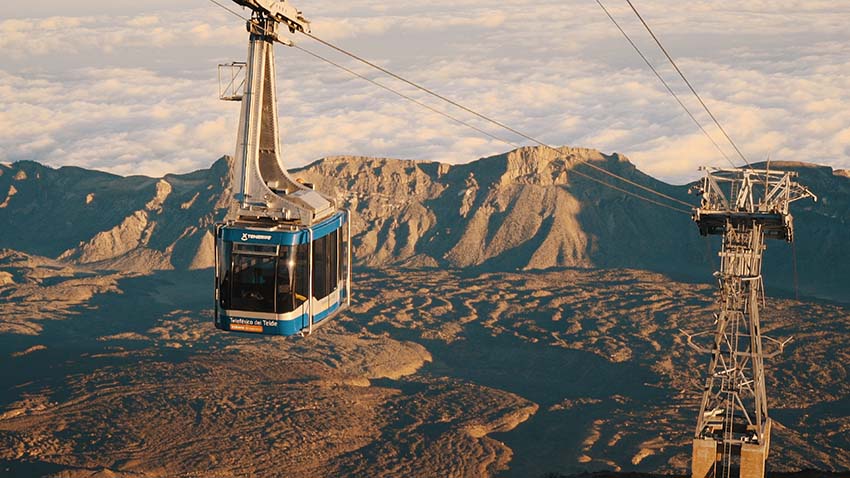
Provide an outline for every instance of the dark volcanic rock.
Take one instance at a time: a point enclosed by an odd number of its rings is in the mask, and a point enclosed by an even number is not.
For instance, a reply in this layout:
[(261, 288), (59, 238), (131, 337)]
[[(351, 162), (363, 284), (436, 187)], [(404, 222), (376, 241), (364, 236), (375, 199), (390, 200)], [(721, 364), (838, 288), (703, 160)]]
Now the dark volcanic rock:
[[(0, 461), (19, 476), (217, 476), (488, 477), (521, 478), (599, 470), (681, 473), (689, 467), (690, 438), (698, 408), (705, 357), (689, 349), (679, 331), (710, 328), (714, 287), (679, 283), (646, 271), (565, 269), (477, 274), (467, 270), (356, 270), (357, 288), (352, 307), (307, 338), (263, 337), (219, 332), (211, 326), (209, 271), (168, 271), (117, 280), (111, 290), (97, 292), (82, 304), (58, 300), (80, 285), (82, 270), (57, 269), (47, 261), (15, 276), (20, 283), (1, 289), (0, 316), (23, 329), (22, 315), (39, 326), (0, 334)], [(847, 335), (850, 310), (839, 305), (768, 298), (763, 331), (775, 337), (797, 337), (784, 354), (771, 360), (766, 370), (774, 428), (769, 468), (786, 473), (805, 468), (840, 470), (850, 469), (850, 422)], [(64, 320), (36, 320), (39, 314), (59, 315)], [(590, 476), (639, 476), (604, 473)]]

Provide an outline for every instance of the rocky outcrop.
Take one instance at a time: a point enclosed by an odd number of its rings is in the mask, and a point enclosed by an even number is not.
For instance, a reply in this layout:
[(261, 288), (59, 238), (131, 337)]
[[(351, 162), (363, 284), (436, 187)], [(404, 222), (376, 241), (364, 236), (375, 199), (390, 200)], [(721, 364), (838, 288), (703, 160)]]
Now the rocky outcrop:
[[(606, 190), (583, 176), (595, 173), (580, 163), (591, 162), (685, 198), (685, 189), (666, 185), (640, 173), (621, 155), (606, 156), (595, 150), (562, 147), (560, 154), (543, 148), (522, 148), (509, 153), (455, 166), (436, 163), (348, 157), (329, 158), (295, 172), (323, 190), (335, 194), (338, 200), (354, 211), (354, 233), (357, 259), (362, 263), (373, 266), (409, 264), (450, 267), (484, 266), (489, 268), (538, 269), (560, 266), (588, 267), (616, 262), (621, 254), (613, 254), (604, 247), (610, 234), (608, 230), (595, 231), (597, 224), (608, 227), (610, 213), (624, 213), (635, 218), (645, 217), (643, 204), (634, 204), (635, 212), (623, 208), (635, 201), (623, 201), (622, 194)], [(619, 203), (614, 211), (593, 212), (595, 208), (606, 207), (609, 202)], [(670, 218), (652, 219), (656, 213), (649, 210), (649, 223)], [(673, 219), (673, 223), (683, 227), (689, 221)], [(578, 174), (572, 174), (573, 168), (583, 168)]]
[(13, 197), (17, 194), (17, 190), (14, 185), (13, 183), (11, 186), (10, 184), (5, 200), (1, 203), (0, 204), (0, 208), (6, 208)]
[(60, 255), (58, 259), (69, 260), (81, 263), (89, 263), (103, 261), (121, 256), (144, 245), (149, 238), (155, 223), (151, 225), (146, 211), (136, 211), (129, 216), (120, 224), (109, 230), (98, 233), (90, 240), (82, 243), (77, 247), (66, 251)]
[[(158, 223), (151, 218), (151, 214), (162, 214), (164, 202), (172, 192), (173, 188), (166, 180), (161, 180), (156, 183), (155, 195), (145, 206), (143, 210), (135, 211), (118, 225), (108, 231), (100, 232), (88, 241), (82, 242), (75, 248), (67, 250), (60, 255), (59, 259), (85, 264), (96, 263), (103, 263), (117, 259), (124, 258), (123, 263), (132, 262), (130, 269), (139, 270), (152, 270), (168, 268), (168, 260), (156, 251), (147, 249)], [(132, 259), (137, 257), (144, 257), (141, 262)], [(145, 266), (138, 268), (139, 263)]]

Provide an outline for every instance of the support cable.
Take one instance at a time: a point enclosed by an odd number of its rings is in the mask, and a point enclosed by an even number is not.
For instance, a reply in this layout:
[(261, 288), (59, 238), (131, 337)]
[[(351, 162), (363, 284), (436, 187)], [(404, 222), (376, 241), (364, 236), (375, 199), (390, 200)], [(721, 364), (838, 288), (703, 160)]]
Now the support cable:
[(708, 107), (679, 67), (650, 27), (635, 7), (631, 0), (626, 0), (632, 10), (652, 37), (671, 64), (719, 129), (735, 150), (747, 166), (752, 170), (752, 166), (732, 139)]
[[(293, 47), (313, 57), (329, 64), (365, 81), (425, 108), (448, 119), (515, 148), (520, 148), (521, 145), (492, 134), (452, 115), (439, 110), (421, 102), (390, 87), (365, 76), (307, 49), (294, 44)], [(665, 208), (691, 215), (690, 211), (684, 210), (635, 193), (603, 181), (599, 179), (579, 171), (572, 169), (571, 172), (592, 181), (617, 191), (637, 198)], [(563, 157), (563, 153), (553, 147), (560, 157)]]
[[(483, 120), (515, 134), (544, 148), (549, 149), (561, 154), (558, 149), (540, 140), (465, 106), (426, 87), (405, 78), (364, 58), (320, 38), (310, 33), (302, 32), (306, 36), (336, 51), (419, 90), (473, 115)], [(579, 159), (579, 164), (583, 164), (602, 173), (615, 178), (628, 184), (663, 198), (686, 206), (690, 209), (693, 205), (618, 175), (584, 160)]]
[[(290, 46), (305, 53), (306, 54), (337, 68), (351, 75), (366, 81), (379, 88), (383, 89), (430, 111), (500, 142), (508, 144), (515, 147), (520, 147), (509, 140), (490, 133), (456, 117), (437, 109), (414, 98), (357, 72), (301, 46), (294, 43), (290, 45), (275, 39), (275, 42)], [(247, 21), (246, 18), (215, 0), (209, 0), (213, 3), (224, 9), (243, 20)], [(257, 28), (265, 32), (266, 30), (258, 26)]]
[[(380, 71), (409, 85), (484, 120), (516, 134), (556, 153), (559, 158), (563, 156), (562, 152), (556, 148), (475, 111), (437, 93), (425, 87), (421, 86), (367, 60), (319, 38), (309, 33), (301, 32), (307, 36), (328, 47)], [(275, 36), (274, 41), (297, 49), (315, 58), (325, 62), (363, 80), (444, 117), (452, 121), (474, 130), (493, 139), (517, 148), (522, 146), (488, 132), (454, 116), (430, 106), (390, 87), (365, 76), (303, 47), (279, 40)], [(691, 211), (682, 209), (636, 193), (603, 181), (573, 168), (570, 172), (614, 190), (656, 205), (678, 212), (691, 215)], [(576, 164), (583, 164), (626, 183), (661, 197), (684, 205), (692, 208), (691, 204), (660, 192), (635, 182), (581, 159), (577, 158)], [(208, 0), (212, 3), (243, 20), (248, 21), (244, 16), (215, 0)]]
[(248, 20), (243, 16), (243, 15), (236, 11), (221, 3), (216, 0), (209, 0), (210, 2), (214, 4), (235, 16), (246, 21)]
[(652, 71), (659, 80), (696, 125), (732, 167), (737, 169), (737, 167), (709, 133), (705, 129), (690, 110), (669, 85), (667, 81), (660, 74), (655, 66), (650, 62), (646, 56), (628, 34), (621, 26), (600, 0), (596, 0), (596, 2), (641, 58), (644, 62)]
[(306, 54), (337, 68), (351, 75), (368, 82), (375, 86), (385, 90), (428, 110), (491, 138), (497, 141), (518, 147), (515, 143), (479, 128), (472, 124), (422, 102), (410, 96), (396, 90), (384, 84), (372, 79), (353, 70), (294, 43), (292, 47), (305, 53)]

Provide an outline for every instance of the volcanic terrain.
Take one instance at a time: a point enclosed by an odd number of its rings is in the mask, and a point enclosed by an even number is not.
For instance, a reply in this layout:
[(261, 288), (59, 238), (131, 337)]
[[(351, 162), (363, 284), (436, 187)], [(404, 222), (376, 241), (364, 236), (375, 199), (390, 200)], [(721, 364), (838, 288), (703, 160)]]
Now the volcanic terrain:
[[(556, 161), (545, 151), (530, 148), (460, 166), (368, 158), (330, 158), (296, 172), (336, 195), (355, 212), (355, 297), (351, 308), (307, 338), (283, 338), (221, 333), (212, 326), (211, 224), (223, 215), (229, 196), (226, 159), (205, 171), (163, 178), (119, 177), (73, 168), (50, 169), (34, 162), (0, 166), (0, 225), (12, 233), (0, 237), (0, 390), (0, 476), (173, 476), (556, 477), (597, 470), (683, 474), (689, 466), (689, 447), (707, 358), (686, 347), (684, 333), (711, 329), (716, 287), (710, 283), (717, 245), (700, 237), (688, 216), (650, 206), (569, 174), (579, 160), (593, 161), (688, 202), (687, 187), (668, 186), (642, 174), (623, 157), (572, 148), (570, 161)], [(847, 289), (850, 179), (825, 167), (784, 163), (801, 172), (801, 180), (826, 200), (796, 206), (800, 288), (806, 300), (795, 300), (788, 246), (769, 243), (768, 298), (763, 311), (764, 334), (795, 338), (784, 354), (767, 363), (769, 398), (775, 424), (769, 468), (775, 472), (850, 470), (850, 407), (846, 341), (850, 324)]]

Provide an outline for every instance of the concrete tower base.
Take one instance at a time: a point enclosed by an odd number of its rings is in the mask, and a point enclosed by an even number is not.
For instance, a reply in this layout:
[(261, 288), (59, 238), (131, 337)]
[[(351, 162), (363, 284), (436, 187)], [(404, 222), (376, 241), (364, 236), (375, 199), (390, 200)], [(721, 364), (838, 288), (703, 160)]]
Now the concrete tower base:
[[(764, 442), (759, 444), (745, 443), (741, 444), (739, 448), (732, 448), (732, 454), (740, 453), (739, 470), (737, 478), (765, 478), (765, 464), (768, 456), (770, 444), (771, 421), (768, 419), (765, 424)], [(722, 459), (722, 450), (719, 443), (712, 439), (694, 439), (693, 444), (692, 467), (692, 478), (715, 478), (717, 465)]]
[(764, 478), (765, 474), (765, 463), (769, 452), (771, 428), (771, 421), (769, 418), (765, 424), (764, 443), (758, 444), (743, 444), (741, 447), (740, 478)]
[(718, 449), (718, 443), (712, 439), (694, 439), (693, 444), (692, 467), (692, 478), (709, 478), (714, 476), (714, 470), (719, 458)]

